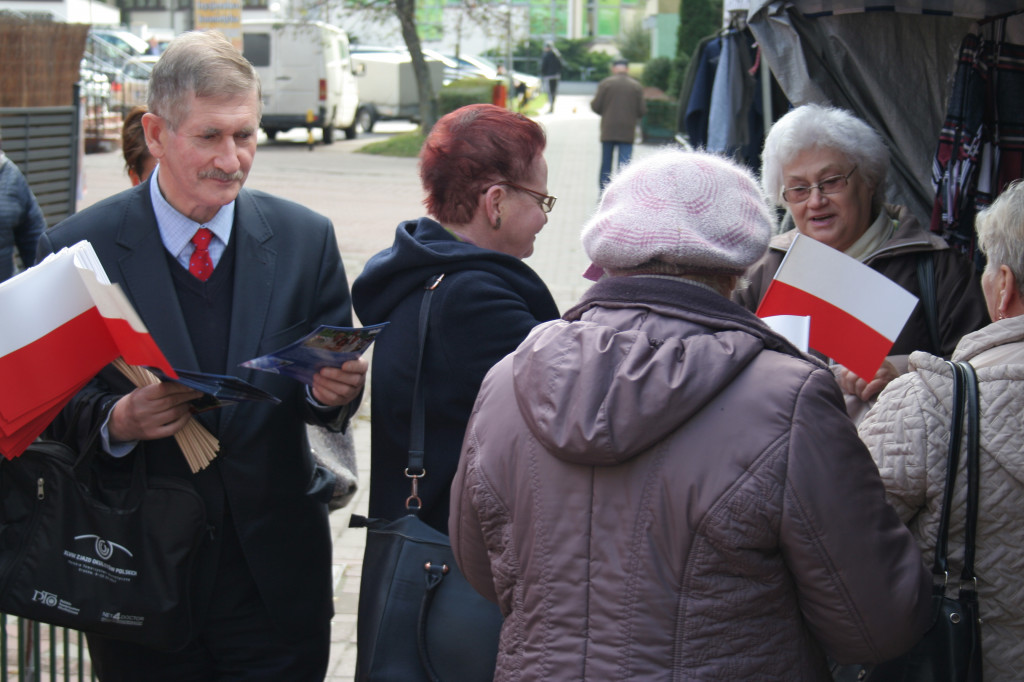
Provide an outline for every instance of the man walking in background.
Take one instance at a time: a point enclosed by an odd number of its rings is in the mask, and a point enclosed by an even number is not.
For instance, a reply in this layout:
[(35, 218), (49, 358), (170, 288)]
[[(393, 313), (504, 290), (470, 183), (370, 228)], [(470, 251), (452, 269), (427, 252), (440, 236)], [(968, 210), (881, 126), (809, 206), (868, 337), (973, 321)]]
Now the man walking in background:
[(631, 158), (637, 123), (646, 112), (646, 107), (641, 84), (628, 75), (628, 61), (620, 58), (613, 61), (612, 74), (600, 82), (595, 96), (591, 103), (591, 109), (601, 117), (602, 162), (599, 181), (602, 192), (609, 180), (612, 172), (613, 155), (618, 148), (616, 168), (628, 164)]

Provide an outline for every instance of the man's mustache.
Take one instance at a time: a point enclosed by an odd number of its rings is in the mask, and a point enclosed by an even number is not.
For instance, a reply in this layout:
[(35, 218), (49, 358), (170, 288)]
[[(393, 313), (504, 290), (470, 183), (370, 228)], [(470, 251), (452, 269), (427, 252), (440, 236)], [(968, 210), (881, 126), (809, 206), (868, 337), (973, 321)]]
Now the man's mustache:
[(212, 179), (220, 181), (242, 181), (245, 177), (244, 173), (240, 170), (230, 174), (216, 169), (213, 169), (204, 171), (199, 174), (199, 179)]

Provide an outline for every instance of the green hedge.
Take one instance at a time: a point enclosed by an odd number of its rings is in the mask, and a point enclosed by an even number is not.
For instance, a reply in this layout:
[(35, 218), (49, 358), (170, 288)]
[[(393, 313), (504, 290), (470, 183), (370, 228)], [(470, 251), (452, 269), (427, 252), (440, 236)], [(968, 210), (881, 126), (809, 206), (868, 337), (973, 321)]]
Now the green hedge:
[(443, 116), (463, 106), (480, 103), (491, 103), (495, 81), (484, 78), (466, 78), (454, 82), (442, 88), (439, 94), (439, 116)]
[(677, 103), (672, 100), (646, 100), (647, 112), (641, 120), (641, 131), (643, 141), (673, 139), (676, 131), (677, 117)]

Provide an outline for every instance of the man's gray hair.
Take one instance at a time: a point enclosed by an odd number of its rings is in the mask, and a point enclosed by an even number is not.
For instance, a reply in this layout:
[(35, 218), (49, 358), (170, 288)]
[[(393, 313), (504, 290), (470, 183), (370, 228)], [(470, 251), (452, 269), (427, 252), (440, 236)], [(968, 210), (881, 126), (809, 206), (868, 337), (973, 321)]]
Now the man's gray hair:
[(975, 222), (979, 248), (987, 257), (987, 269), (994, 270), (1004, 264), (1013, 272), (1019, 293), (1024, 297), (1024, 181), (1016, 180), (1007, 186), (991, 205), (978, 213)]
[(792, 110), (779, 119), (772, 127), (766, 139), (762, 157), (761, 182), (765, 193), (778, 204), (783, 204), (784, 176), (783, 169), (804, 152), (812, 149), (833, 150), (841, 153), (873, 189), (872, 204), (873, 213), (880, 209), (885, 198), (885, 184), (890, 162), (888, 149), (880, 135), (866, 123), (845, 110), (813, 104), (808, 104)]
[(191, 31), (180, 35), (171, 41), (154, 66), (151, 76), (148, 100), (148, 110), (165, 119), (173, 130), (189, 116), (187, 94), (192, 93), (198, 98), (206, 97), (241, 96), (256, 92), (259, 117), (262, 108), (260, 80), (252, 66), (222, 33), (211, 31)]

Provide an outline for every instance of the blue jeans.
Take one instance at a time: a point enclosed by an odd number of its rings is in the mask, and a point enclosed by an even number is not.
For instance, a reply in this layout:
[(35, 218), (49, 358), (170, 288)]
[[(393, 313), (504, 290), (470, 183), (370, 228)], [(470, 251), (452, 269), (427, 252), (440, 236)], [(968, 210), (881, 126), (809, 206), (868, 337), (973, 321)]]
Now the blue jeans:
[(633, 144), (624, 142), (613, 142), (602, 142), (602, 162), (599, 181), (599, 187), (602, 192), (609, 181), (612, 170), (613, 154), (616, 147), (618, 148), (618, 156), (616, 168), (626, 165), (630, 162), (633, 148)]

